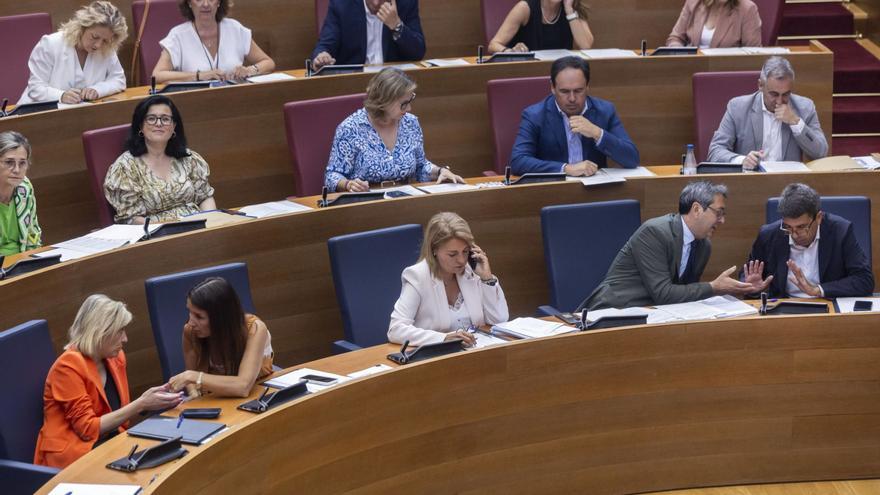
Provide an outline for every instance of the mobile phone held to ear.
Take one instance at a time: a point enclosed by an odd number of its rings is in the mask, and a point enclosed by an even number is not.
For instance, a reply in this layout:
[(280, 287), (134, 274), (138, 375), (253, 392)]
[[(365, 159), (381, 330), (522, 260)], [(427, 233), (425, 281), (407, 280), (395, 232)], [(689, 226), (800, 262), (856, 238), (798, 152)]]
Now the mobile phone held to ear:
[(468, 262), (472, 270), (475, 270), (478, 263), (479, 262), (474, 252), (469, 253)]

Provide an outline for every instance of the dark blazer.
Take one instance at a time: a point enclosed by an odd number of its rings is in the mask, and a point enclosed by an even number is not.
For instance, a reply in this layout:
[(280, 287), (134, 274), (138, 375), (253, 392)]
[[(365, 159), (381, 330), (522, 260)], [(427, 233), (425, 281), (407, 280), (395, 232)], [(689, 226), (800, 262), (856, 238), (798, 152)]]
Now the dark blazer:
[[(366, 59), (367, 38), (365, 9), (363, 0), (330, 0), (327, 15), (321, 29), (319, 41), (312, 54), (312, 58), (325, 51), (336, 59), (336, 64), (363, 64)], [(408, 60), (420, 60), (424, 58), (425, 50), (425, 41), (420, 22), (418, 7), (418, 0), (397, 0), (398, 14), (404, 27), (400, 37), (397, 41), (393, 41), (392, 32), (387, 26), (383, 26), (382, 35), (383, 56), (385, 62)]]
[(693, 274), (690, 280), (677, 280), (682, 253), (683, 231), (680, 214), (668, 214), (645, 221), (630, 238), (615, 258), (604, 280), (579, 307), (591, 310), (613, 307), (620, 308), (678, 303), (695, 301), (711, 297), (713, 293), (709, 282), (698, 282), (711, 254), (711, 245), (708, 239), (693, 241), (690, 255), (693, 259)]
[[(560, 172), (563, 164), (568, 162), (568, 148), (563, 121), (552, 94), (540, 102), (532, 105), (523, 110), (520, 126), (511, 156), (512, 174), (519, 175), (530, 172)], [(617, 115), (613, 104), (600, 98), (588, 96), (588, 109), (583, 116), (605, 131), (598, 147), (593, 139), (581, 136), (583, 159), (592, 161), (600, 167), (606, 167), (606, 156), (626, 168), (636, 168), (639, 163), (639, 152), (631, 140)]]
[[(869, 261), (856, 239), (851, 222), (841, 217), (826, 212), (820, 227), (820, 236), (818, 250), (820, 282), (826, 297), (843, 297), (868, 296), (872, 294), (875, 283)], [(762, 260), (765, 264), (763, 276), (774, 275), (774, 279), (769, 288), (771, 297), (789, 297), (786, 288), (788, 273), (787, 262), (790, 256), (789, 238), (780, 230), (781, 220), (762, 226), (749, 256), (749, 260)]]

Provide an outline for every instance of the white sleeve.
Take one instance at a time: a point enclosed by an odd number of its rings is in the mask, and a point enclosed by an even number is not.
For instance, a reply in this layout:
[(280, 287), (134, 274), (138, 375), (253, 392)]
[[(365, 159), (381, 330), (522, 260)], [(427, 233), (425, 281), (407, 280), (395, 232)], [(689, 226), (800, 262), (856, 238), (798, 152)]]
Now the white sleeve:
[(172, 68), (175, 71), (181, 71), (182, 59), (182, 47), (180, 39), (172, 29), (166, 37), (159, 42), (159, 43), (169, 54), (171, 58)]
[(252, 38), (252, 31), (239, 23), (237, 27), (239, 32), (237, 37), (239, 41), (237, 48), (239, 52), (241, 57), (242, 65), (243, 65), (250, 50)]
[(408, 340), (411, 346), (419, 346), (427, 344), (442, 342), (447, 337), (445, 333), (421, 328), (414, 326), (414, 321), (421, 303), (421, 297), (416, 288), (404, 275), (402, 279), (402, 289), (400, 297), (396, 302), (390, 318), (390, 323), (387, 335), (390, 342), (400, 344)]
[(111, 53), (109, 56), (107, 72), (104, 80), (90, 86), (98, 92), (99, 98), (118, 93), (126, 89), (126, 80), (124, 71), (116, 53)]
[(29, 59), (28, 64), (30, 75), (28, 81), (28, 85), (25, 93), (31, 102), (36, 102), (60, 100), (65, 90), (61, 88), (55, 88), (50, 86), (50, 81), (55, 62), (55, 56), (52, 52), (51, 47), (50, 35), (44, 35), (34, 48)]
[(480, 282), (484, 316), (486, 324), (493, 325), (505, 322), (509, 320), (509, 311), (500, 281), (493, 286)]

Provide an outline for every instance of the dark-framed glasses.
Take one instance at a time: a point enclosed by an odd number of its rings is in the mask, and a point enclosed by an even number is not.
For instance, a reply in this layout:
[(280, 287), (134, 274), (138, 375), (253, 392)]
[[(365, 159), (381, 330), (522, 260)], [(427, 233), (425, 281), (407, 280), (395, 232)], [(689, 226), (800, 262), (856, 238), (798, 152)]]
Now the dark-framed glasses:
[(145, 117), (145, 122), (150, 125), (161, 125), (163, 126), (172, 124), (173, 120), (172, 116), (166, 115), (156, 115), (150, 114)]
[(404, 102), (400, 105), (401, 110), (405, 110), (408, 106), (411, 106), (416, 97), (416, 93), (414, 92), (413, 92), (410, 98)]
[(715, 208), (710, 205), (706, 208), (710, 210), (715, 214), (716, 218), (720, 219), (725, 218), (726, 214), (726, 212), (725, 208)]
[(780, 225), (780, 230), (787, 235), (792, 236), (790, 235), (796, 234), (800, 235), (805, 233), (809, 231), (815, 222), (818, 216), (814, 217), (812, 221), (805, 225), (795, 226), (789, 226), (784, 223)]

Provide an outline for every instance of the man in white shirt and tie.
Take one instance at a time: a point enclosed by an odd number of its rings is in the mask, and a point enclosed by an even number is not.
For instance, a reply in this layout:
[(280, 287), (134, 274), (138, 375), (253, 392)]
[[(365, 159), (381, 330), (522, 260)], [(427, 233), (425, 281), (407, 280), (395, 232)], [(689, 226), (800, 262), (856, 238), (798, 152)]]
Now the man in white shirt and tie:
[(718, 129), (715, 133), (709, 147), (708, 160), (714, 162), (725, 162), (742, 164), (744, 169), (750, 170), (758, 167), (762, 161), (806, 161), (824, 157), (828, 151), (828, 145), (819, 123), (814, 103), (808, 98), (793, 94), (795, 75), (791, 65), (785, 58), (774, 56), (767, 60), (761, 70), (757, 92), (731, 99)]

